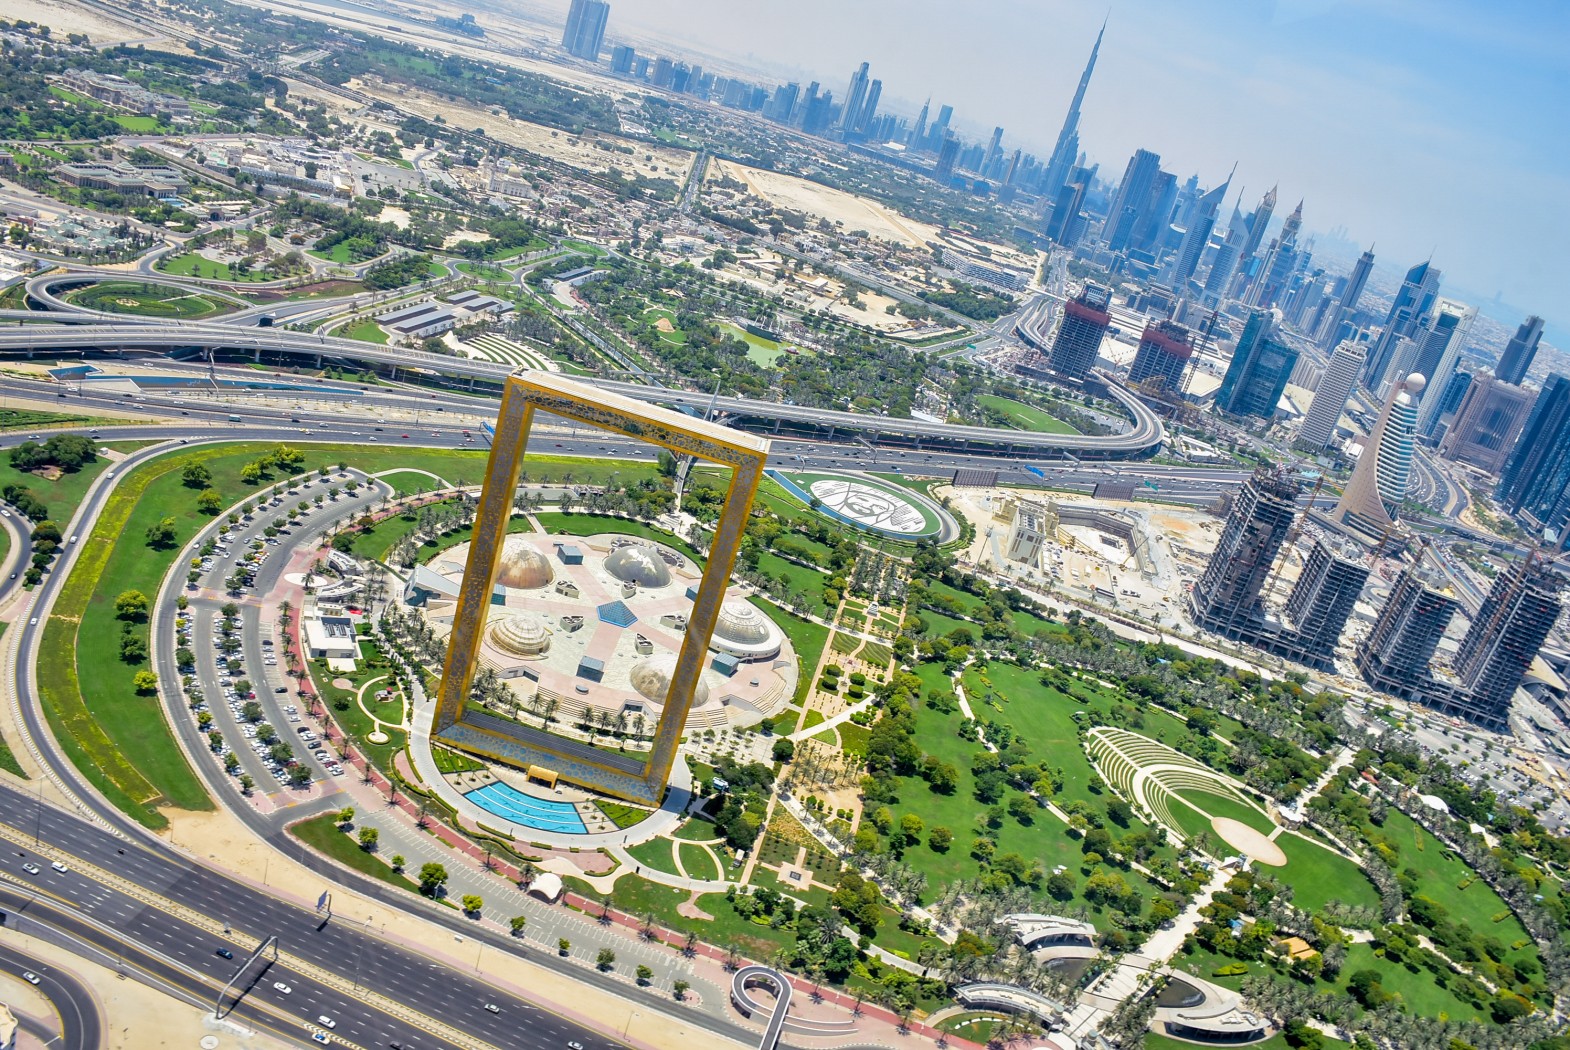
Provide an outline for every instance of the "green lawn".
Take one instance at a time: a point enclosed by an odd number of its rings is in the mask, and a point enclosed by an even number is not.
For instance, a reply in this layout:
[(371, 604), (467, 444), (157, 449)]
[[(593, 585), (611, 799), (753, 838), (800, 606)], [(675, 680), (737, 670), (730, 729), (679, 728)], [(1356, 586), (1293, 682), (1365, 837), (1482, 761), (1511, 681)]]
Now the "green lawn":
[(294, 836), (324, 855), (368, 876), (402, 889), (418, 892), (417, 884), (395, 871), (376, 854), (363, 850), (351, 835), (339, 830), (335, 824), (336, 814), (329, 813), (291, 825), (289, 830)]
[(388, 336), (378, 323), (373, 320), (365, 320), (352, 325), (337, 333), (346, 338), (382, 345), (386, 345), (388, 341)]
[(349, 242), (341, 241), (325, 252), (311, 248), (307, 253), (311, 256), (343, 265), (350, 265), (361, 260), (357, 260), (352, 257)]
[(1396, 965), (1377, 955), (1372, 947), (1367, 943), (1352, 945), (1339, 975), (1339, 984), (1343, 991), (1351, 974), (1363, 969), (1375, 969), (1385, 991), (1399, 995), (1409, 1011), (1415, 1015), (1436, 1018), (1443, 1014), (1452, 1020), (1484, 1020), (1488, 1016), (1454, 995), (1436, 980), (1436, 976), (1425, 968), (1412, 969), (1407, 966)]
[(63, 299), (86, 309), (140, 316), (181, 320), (200, 320), (232, 312), (238, 308), (235, 304), (214, 295), (194, 294), (179, 288), (145, 281), (119, 280), (96, 283), (66, 292)]
[(91, 422), (87, 417), (64, 413), (5, 407), (0, 409), (0, 431), (28, 429), (44, 427), (59, 428), (77, 424), (87, 424)]
[(689, 544), (664, 530), (637, 521), (605, 515), (579, 512), (568, 513), (554, 512), (541, 512), (535, 516), (548, 533), (578, 536), (590, 536), (598, 534), (630, 535), (655, 541), (674, 548), (694, 559), (701, 567), (703, 562)]
[(776, 580), (788, 581), (785, 587), (775, 589), (804, 595), (803, 602), (808, 612), (826, 618), (832, 611), (823, 599), (823, 586), (829, 577), (814, 569), (801, 565), (765, 551), (758, 555), (758, 570)]
[(1373, 885), (1357, 866), (1350, 861), (1311, 841), (1290, 833), (1284, 833), (1275, 840), (1289, 860), (1283, 869), (1266, 868), (1294, 888), (1294, 904), (1303, 909), (1317, 911), (1331, 900), (1338, 900), (1350, 905), (1363, 905), (1377, 909), (1380, 904), (1379, 894)]
[(796, 655), (799, 672), (797, 687), (793, 699), (793, 704), (801, 706), (813, 684), (811, 676), (816, 667), (828, 638), (829, 629), (817, 623), (798, 616), (754, 594), (749, 600), (768, 615), (784, 632), (790, 639)]
[(679, 826), (674, 834), (674, 838), (690, 841), (709, 841), (721, 837), (719, 832), (715, 825), (707, 821), (694, 818), (688, 820)]
[(642, 866), (652, 870), (674, 875), (678, 873), (673, 853), (675, 844), (670, 839), (663, 836), (627, 847), (627, 852)]
[(688, 843), (681, 843), (679, 847), (682, 863), (689, 877), (714, 881), (724, 880), (724, 875), (719, 864), (714, 857), (706, 848)]
[[(82, 501), (88, 488), (97, 477), (112, 464), (109, 460), (101, 456), (78, 471), (63, 474), (53, 481), (34, 474), (19, 471), (12, 467), (8, 456), (0, 454), (0, 488), (12, 484), (19, 484), (28, 488), (48, 507), (51, 518), (64, 527)], [(147, 442), (106, 442), (99, 446), (127, 452), (144, 446)]]
[[(388, 675), (390, 669), (371, 665), (382, 662), (377, 649), (371, 642), (362, 640), (359, 646), (361, 655), (354, 673), (342, 677), (326, 669), (325, 661), (313, 660), (310, 667), (312, 678), (333, 720), (355, 739), (356, 750), (364, 752), (377, 767), (391, 774), (394, 756), (406, 745), (407, 734), (396, 728), (381, 726), (389, 739), (385, 744), (369, 743), (366, 738), (378, 725), (359, 705), (357, 698), (359, 688), (374, 679)], [(354, 689), (341, 689), (333, 684), (334, 678), (343, 677), (354, 684)], [(396, 705), (388, 705), (390, 718), (396, 709)]]
[(440, 772), (448, 774), (483, 770), (487, 768), (485, 763), (464, 754), (442, 747), (432, 747), (431, 751), (434, 762)]
[(1017, 428), (1028, 431), (1053, 434), (1078, 434), (1079, 430), (1033, 406), (1017, 401), (990, 394), (979, 394), (974, 397), (977, 403), (1004, 416)]
[(163, 131), (163, 126), (156, 117), (144, 115), (117, 114), (112, 118), (128, 132), (139, 134), (148, 134)]
[(226, 263), (218, 263), (194, 252), (158, 260), (157, 271), (172, 275), (239, 283), (264, 282), (273, 279), (260, 270), (252, 270), (243, 275), (237, 273)]

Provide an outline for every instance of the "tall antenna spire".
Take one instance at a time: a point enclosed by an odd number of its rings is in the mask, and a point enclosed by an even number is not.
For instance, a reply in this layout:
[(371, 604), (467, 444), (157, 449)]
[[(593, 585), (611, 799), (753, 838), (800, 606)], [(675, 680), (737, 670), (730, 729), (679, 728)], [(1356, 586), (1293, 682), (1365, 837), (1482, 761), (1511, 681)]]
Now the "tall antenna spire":
[(1043, 187), (1043, 194), (1048, 202), (1053, 201), (1067, 179), (1069, 171), (1076, 158), (1078, 143), (1078, 129), (1081, 107), (1093, 72), (1110, 15), (1110, 11), (1100, 30), (1080, 79), (1049, 161)]

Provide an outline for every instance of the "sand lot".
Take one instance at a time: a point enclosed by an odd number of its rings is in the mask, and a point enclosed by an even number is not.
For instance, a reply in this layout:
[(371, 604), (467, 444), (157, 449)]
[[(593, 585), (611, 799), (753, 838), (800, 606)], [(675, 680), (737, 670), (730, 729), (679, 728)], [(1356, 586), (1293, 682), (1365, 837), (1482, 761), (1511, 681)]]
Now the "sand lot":
[[(94, 47), (102, 48), (134, 40), (153, 44), (155, 38), (162, 39), (161, 33), (150, 36), (147, 29), (113, 20), (96, 11), (51, 0), (5, 0), (4, 15), (10, 21), (22, 20), (48, 25), (57, 36), (73, 33), (86, 33)], [(183, 44), (173, 47), (176, 52), (185, 53)]]
[(864, 229), (870, 236), (918, 248), (938, 235), (938, 228), (907, 218), (873, 201), (792, 176), (749, 167), (731, 162), (714, 160), (710, 165), (706, 178), (716, 181), (727, 175), (747, 184), (751, 192), (780, 206), (841, 224), (845, 233)]
[[(614, 166), (622, 171), (680, 182), (685, 178), (694, 156), (686, 151), (660, 147), (592, 132), (576, 135), (501, 115), (494, 115), (484, 108), (418, 91), (372, 81), (365, 86), (367, 90), (396, 102), (400, 107), (429, 119), (440, 115), (448, 122), (461, 127), (485, 127), (486, 133), (500, 140), (590, 172), (603, 172)], [(631, 154), (618, 151), (622, 147), (631, 148)], [(612, 149), (600, 148), (596, 143), (600, 143)]]

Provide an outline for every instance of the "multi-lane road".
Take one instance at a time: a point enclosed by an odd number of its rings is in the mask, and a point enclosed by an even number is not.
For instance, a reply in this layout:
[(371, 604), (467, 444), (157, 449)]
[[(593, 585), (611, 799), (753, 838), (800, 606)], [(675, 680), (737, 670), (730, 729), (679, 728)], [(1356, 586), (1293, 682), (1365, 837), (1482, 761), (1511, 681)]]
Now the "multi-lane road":
[[(91, 991), (73, 975), (61, 971), (38, 957), (0, 941), (0, 971), (20, 980), (28, 973), (36, 980), (36, 989), (50, 1004), (58, 1016), (58, 1036), (62, 1050), (97, 1050), (102, 1041), (102, 1019)], [(55, 1029), (24, 1020), (21, 1029), (46, 1046), (56, 1035)], [(18, 932), (26, 932), (27, 920), (21, 913), (8, 911), (5, 924)], [(4, 885), (0, 885), (0, 910), (9, 910), (12, 906)]]

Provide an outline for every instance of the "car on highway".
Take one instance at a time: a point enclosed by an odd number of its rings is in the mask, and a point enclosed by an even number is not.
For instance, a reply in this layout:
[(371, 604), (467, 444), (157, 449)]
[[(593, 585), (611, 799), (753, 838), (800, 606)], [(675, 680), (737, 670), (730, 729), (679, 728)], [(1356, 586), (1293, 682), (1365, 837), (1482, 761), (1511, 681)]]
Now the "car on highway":
[(21, 976), (24, 980), (33, 985), (39, 985), (41, 978), (37, 974), (31, 971), (24, 971)]
[(290, 994), (292, 991), (292, 987), (285, 983), (280, 981), (281, 982), (274, 982), (273, 987), (282, 994)]
[(488, 1012), (495, 1014), (499, 1014), (499, 1006), (494, 1003), (484, 1003), (484, 1009)]
[(70, 870), (65, 864), (57, 860), (52, 863), (51, 868), (58, 873), (66, 873)]
[(41, 870), (37, 865), (27, 861), (22, 867), (25, 872), (30, 875), (36, 875), (40, 874)]
[(569, 1050), (583, 1050), (583, 1047), (581, 1043), (574, 1041), (569, 1041), (566, 1045)]
[(232, 951), (226, 948), (219, 948), (214, 951), (216, 955), (225, 959), (232, 960), (234, 959), (234, 955)]
[(317, 1019), (318, 1023), (327, 1028), (332, 1029), (336, 1028), (336, 1021), (327, 1015), (319, 1015)]

